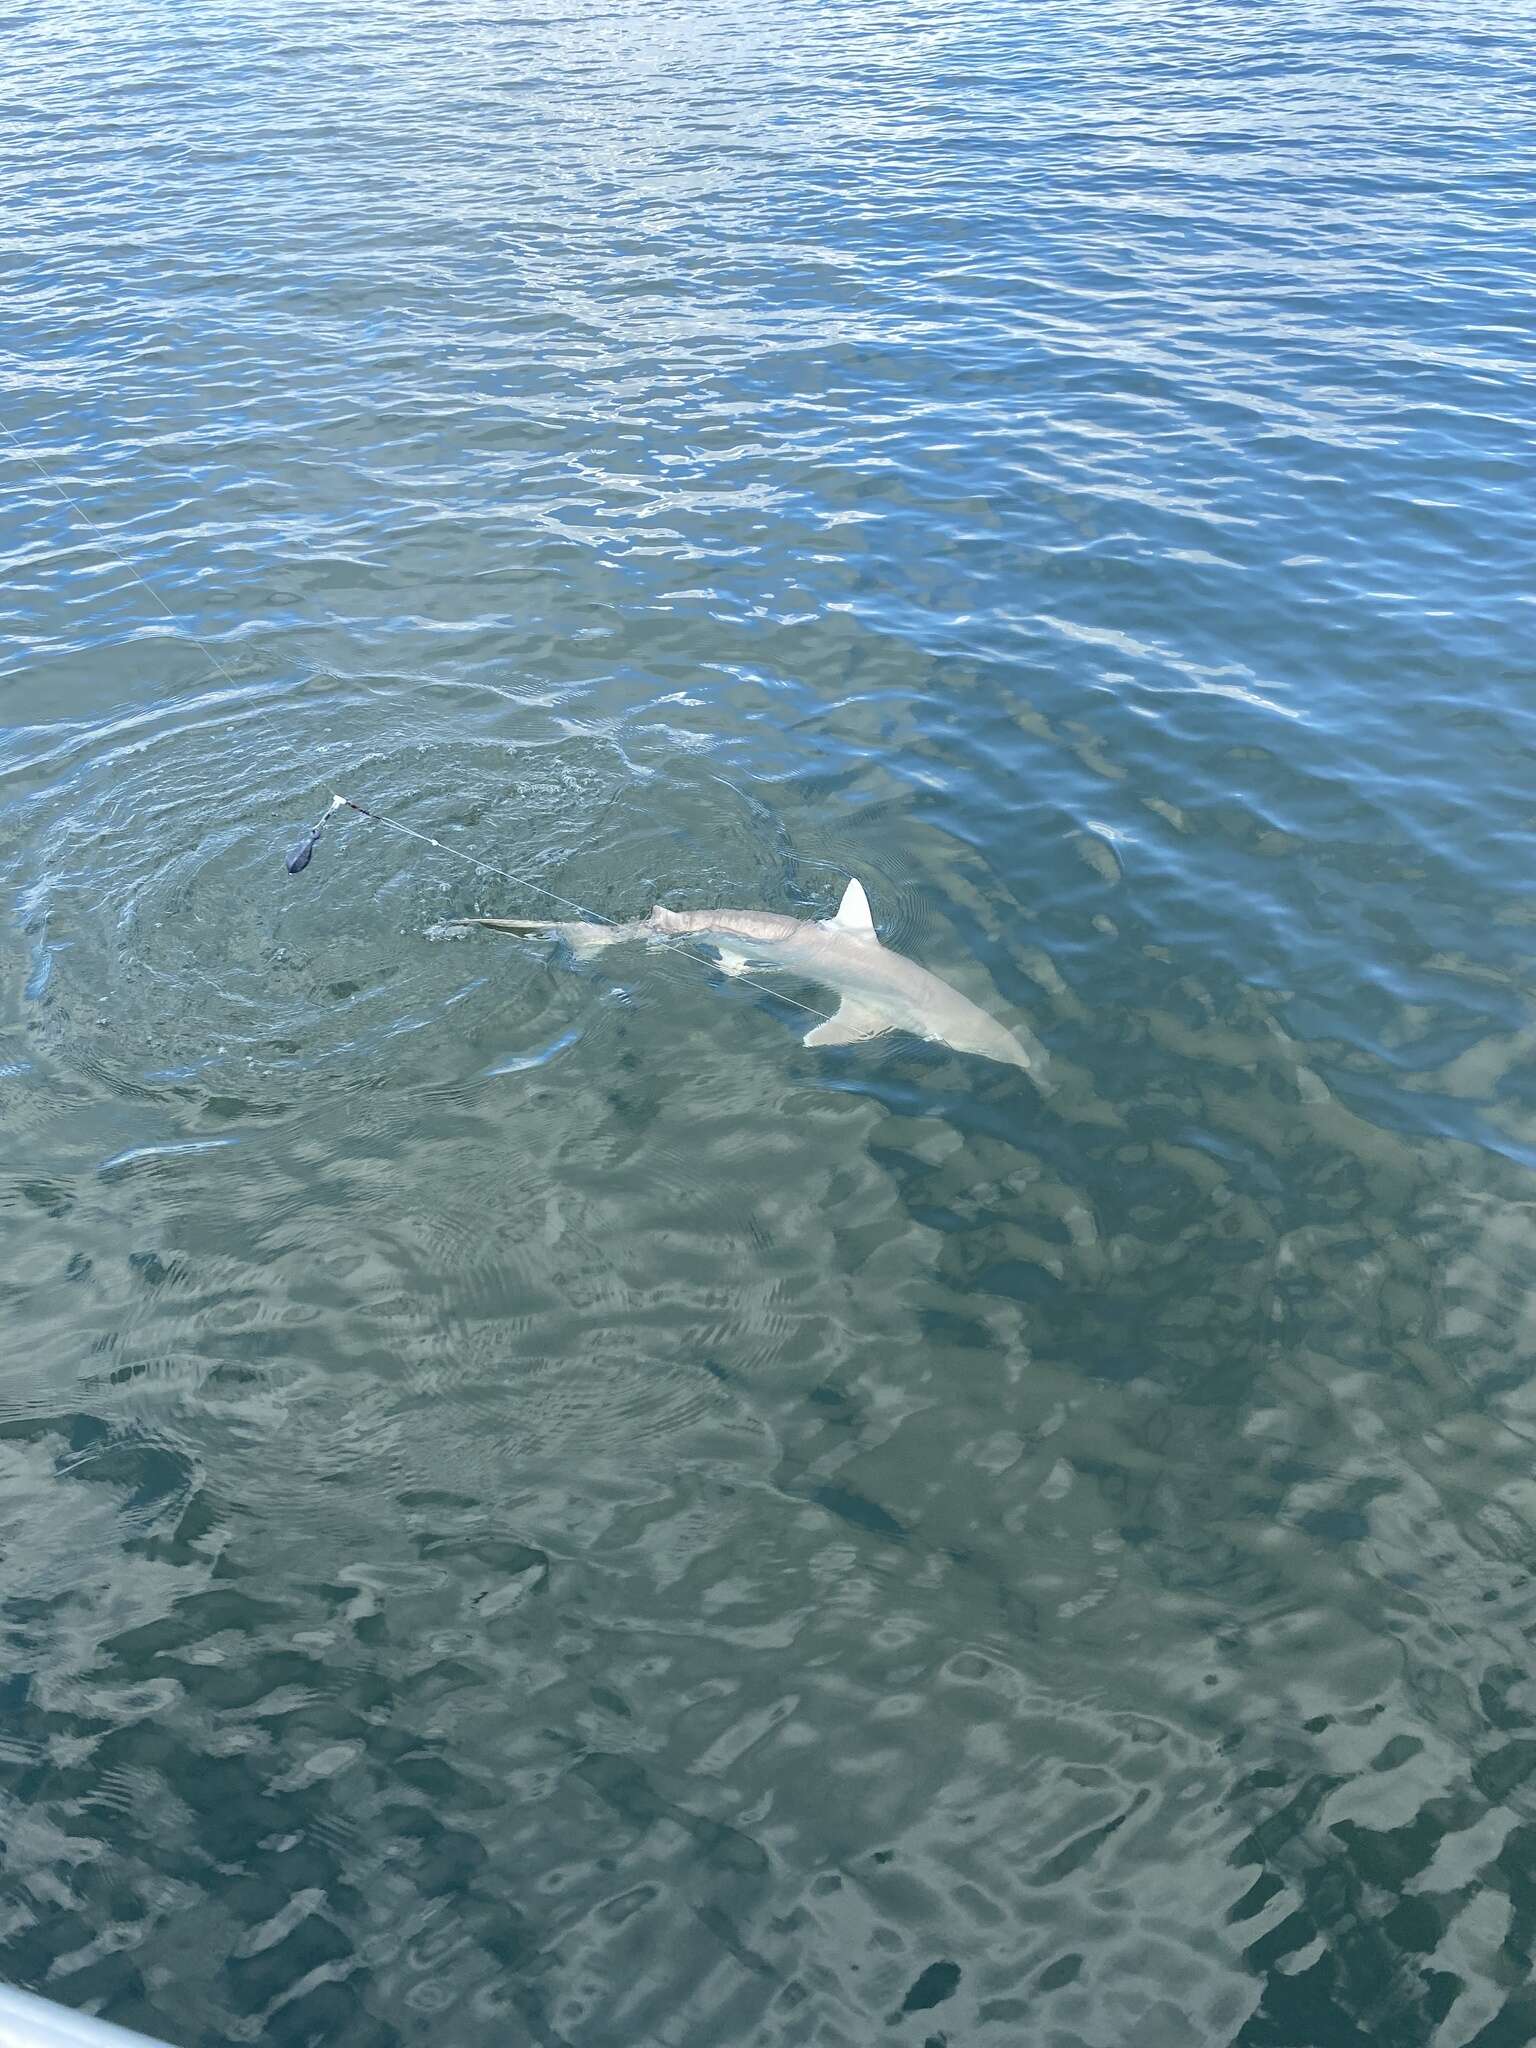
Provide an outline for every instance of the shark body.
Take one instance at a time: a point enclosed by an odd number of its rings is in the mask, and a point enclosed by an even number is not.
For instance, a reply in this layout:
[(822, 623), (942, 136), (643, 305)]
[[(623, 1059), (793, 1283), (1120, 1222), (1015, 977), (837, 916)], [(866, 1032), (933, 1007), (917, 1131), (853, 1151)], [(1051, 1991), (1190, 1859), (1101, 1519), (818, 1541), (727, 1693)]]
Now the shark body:
[(657, 904), (645, 919), (619, 924), (476, 918), (462, 921), (499, 930), (558, 935), (582, 956), (622, 943), (696, 941), (714, 946), (723, 972), (739, 975), (752, 966), (796, 974), (834, 991), (840, 1000), (838, 1010), (807, 1033), (803, 1043), (813, 1047), (856, 1043), (897, 1029), (966, 1052), (1035, 1072), (1040, 1064), (1015, 1034), (935, 974), (879, 943), (863, 885), (852, 879), (835, 916), (819, 922), (771, 912), (724, 909), (676, 911)]

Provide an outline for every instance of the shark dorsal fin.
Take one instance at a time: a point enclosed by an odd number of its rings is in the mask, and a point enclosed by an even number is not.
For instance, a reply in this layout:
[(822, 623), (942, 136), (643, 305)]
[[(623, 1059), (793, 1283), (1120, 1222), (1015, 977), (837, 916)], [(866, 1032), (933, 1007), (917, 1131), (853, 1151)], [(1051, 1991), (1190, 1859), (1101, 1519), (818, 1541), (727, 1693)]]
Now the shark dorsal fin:
[(825, 922), (827, 927), (845, 935), (864, 939), (873, 944), (878, 944), (867, 895), (860, 881), (856, 878), (849, 881), (835, 916)]

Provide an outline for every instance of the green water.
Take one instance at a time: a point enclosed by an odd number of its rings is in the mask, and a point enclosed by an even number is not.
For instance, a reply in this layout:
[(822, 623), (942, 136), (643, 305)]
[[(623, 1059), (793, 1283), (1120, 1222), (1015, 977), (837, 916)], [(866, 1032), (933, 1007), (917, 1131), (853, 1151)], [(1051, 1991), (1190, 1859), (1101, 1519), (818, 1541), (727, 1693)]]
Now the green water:
[[(0, 434), (0, 1119), (0, 1976), (192, 2048), (502, 2047), (1503, 2048), (1536, 2039), (1536, 1423), (1532, 584), (1536, 241), (1529, 7), (819, 5), (274, 6), (13, 9), (3, 59)], [(742, 986), (684, 958), (447, 934), (460, 913), (544, 914), (535, 885), (614, 917), (726, 903), (824, 916), (857, 873), (884, 937), (1046, 1048), (1037, 1078), (900, 1037), (831, 1052), (801, 1047), (814, 985)], [(293, 878), (283, 858), (337, 789), (525, 886), (350, 816)]]

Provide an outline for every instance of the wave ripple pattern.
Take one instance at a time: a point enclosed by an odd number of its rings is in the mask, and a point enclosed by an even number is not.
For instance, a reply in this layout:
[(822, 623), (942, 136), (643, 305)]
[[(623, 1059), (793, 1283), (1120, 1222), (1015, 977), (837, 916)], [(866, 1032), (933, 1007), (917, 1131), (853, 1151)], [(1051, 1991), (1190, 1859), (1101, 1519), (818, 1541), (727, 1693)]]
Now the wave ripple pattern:
[[(1512, 2048), (1536, 2038), (1536, 1396), (1533, 1392), (1536, 240), (1531, 9), (1421, 5), (598, 0), (60, 5), (11, 7), (0, 71), (0, 1297), (0, 1976), (190, 2048), (870, 2048)], [(813, 986), (726, 981), (693, 958), (453, 933), (454, 916), (737, 904), (825, 916), (857, 873), (885, 935), (1042, 1048), (1035, 1079), (906, 1039), (802, 1049)], [(282, 862), (337, 788), (495, 870), (338, 816), (300, 877)]]

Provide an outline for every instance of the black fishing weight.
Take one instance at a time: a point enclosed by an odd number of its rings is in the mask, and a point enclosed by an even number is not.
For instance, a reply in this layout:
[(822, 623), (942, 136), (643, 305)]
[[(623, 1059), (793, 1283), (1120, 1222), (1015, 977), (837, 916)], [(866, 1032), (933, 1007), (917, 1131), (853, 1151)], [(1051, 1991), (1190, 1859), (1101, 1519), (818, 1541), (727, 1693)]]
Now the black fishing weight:
[(329, 807), (308, 833), (294, 848), (286, 860), (286, 870), (291, 875), (296, 875), (308, 866), (316, 846), (326, 825), (337, 809), (344, 808), (353, 810), (364, 816), (371, 816), (363, 807), (335, 794)]

